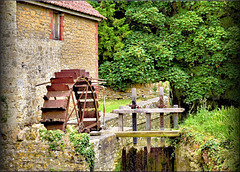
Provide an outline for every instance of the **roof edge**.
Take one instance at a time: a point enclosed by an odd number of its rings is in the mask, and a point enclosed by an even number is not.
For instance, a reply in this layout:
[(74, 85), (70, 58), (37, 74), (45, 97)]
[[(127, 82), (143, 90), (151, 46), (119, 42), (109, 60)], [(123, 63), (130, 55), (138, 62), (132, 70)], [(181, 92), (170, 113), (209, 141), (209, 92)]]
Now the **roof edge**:
[(66, 13), (77, 16), (89, 19), (96, 21), (98, 21), (98, 22), (102, 20), (102, 19), (106, 19), (108, 18), (103, 18), (96, 16), (80, 12), (81, 11), (78, 11), (66, 8), (59, 6), (49, 3), (45, 3), (42, 1), (37, 1), (21, 0), (17, 0), (17, 2), (23, 2), (28, 3), (30, 4), (39, 6), (47, 8), (58, 11)]

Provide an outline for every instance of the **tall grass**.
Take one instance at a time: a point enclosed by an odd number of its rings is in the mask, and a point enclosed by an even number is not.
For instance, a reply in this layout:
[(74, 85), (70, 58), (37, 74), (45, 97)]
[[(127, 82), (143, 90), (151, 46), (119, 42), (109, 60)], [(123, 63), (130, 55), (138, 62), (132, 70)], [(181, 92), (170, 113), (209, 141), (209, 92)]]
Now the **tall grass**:
[(189, 116), (186, 120), (184, 125), (194, 128), (199, 131), (202, 132), (206, 132), (210, 134), (219, 139), (225, 140), (232, 141), (237, 138), (238, 135), (239, 137), (239, 109), (237, 108), (231, 107), (227, 108), (223, 107), (221, 109), (217, 109), (212, 111), (208, 111), (207, 109), (202, 107), (198, 110), (197, 114), (193, 115), (194, 114), (189, 114)]
[(240, 140), (239, 124), (240, 120), (239, 113), (239, 108), (229, 107), (224, 107), (210, 111), (204, 106), (200, 108), (199, 108), (197, 113), (195, 114), (189, 114), (188, 117), (182, 126), (184, 129), (184, 127), (192, 129), (201, 133), (203, 133), (203, 136), (206, 137), (209, 135), (214, 137), (216, 139), (220, 141), (218, 142), (224, 143), (225, 147), (228, 149), (229, 153), (227, 158), (229, 162), (228, 164), (230, 169), (234, 170), (238, 169), (240, 164), (239, 159), (240, 154), (238, 153), (240, 152), (239, 147)]

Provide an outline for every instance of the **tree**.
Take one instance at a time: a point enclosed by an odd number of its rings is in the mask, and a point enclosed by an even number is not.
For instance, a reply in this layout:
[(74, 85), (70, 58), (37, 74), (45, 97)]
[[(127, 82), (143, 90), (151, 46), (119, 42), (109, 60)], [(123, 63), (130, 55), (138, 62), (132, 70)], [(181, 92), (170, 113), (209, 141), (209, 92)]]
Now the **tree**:
[(126, 6), (127, 2), (125, 1), (115, 1), (117, 2), (109, 1), (89, 1), (90, 4), (104, 16), (108, 19), (103, 21), (99, 23), (99, 32), (98, 30), (99, 37), (99, 42), (98, 46), (99, 50), (99, 64), (101, 64), (106, 61), (109, 60), (109, 61), (113, 60), (113, 54), (120, 51), (125, 45), (124, 44), (123, 39), (127, 38), (131, 31), (125, 21), (126, 19), (124, 15), (125, 11), (124, 9)]
[[(185, 106), (190, 105), (192, 106), (197, 105), (204, 99), (213, 104), (233, 104), (237, 105), (239, 101), (239, 32), (239, 2), (221, 1), (222, 2), (212, 1), (185, 2), (145, 1), (118, 2), (101, 1), (111, 4), (115, 4), (115, 8), (114, 14), (119, 12), (124, 20), (121, 26), (128, 25), (128, 35), (121, 40), (121, 48), (108, 51), (108, 61), (103, 62), (99, 69), (100, 76), (106, 79), (108, 85), (116, 89), (124, 90), (132, 84), (137, 83), (153, 82), (163, 80), (167, 80), (171, 82), (171, 86), (175, 97), (180, 105)], [(115, 40), (109, 37), (109, 41), (114, 43)], [(104, 39), (101, 34), (100, 42)], [(105, 44), (105, 50), (109, 46)], [(117, 36), (122, 34), (116, 34)]]

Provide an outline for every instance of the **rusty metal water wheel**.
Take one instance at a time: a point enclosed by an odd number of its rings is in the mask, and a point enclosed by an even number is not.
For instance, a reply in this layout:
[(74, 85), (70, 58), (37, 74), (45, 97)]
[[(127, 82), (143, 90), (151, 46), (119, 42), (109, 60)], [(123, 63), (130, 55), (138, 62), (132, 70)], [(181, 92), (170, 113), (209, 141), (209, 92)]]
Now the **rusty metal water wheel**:
[[(98, 109), (98, 102), (96, 90), (99, 82), (99, 79), (89, 77), (89, 72), (85, 72), (85, 70), (77, 69), (71, 69), (69, 70), (61, 70), (61, 72), (55, 72), (55, 78), (50, 78), (50, 83), (52, 84), (47, 86), (47, 94), (43, 97), (44, 101), (43, 107), (41, 108), (42, 112), (42, 117), (41, 121), (48, 130), (55, 130), (59, 129), (65, 131), (67, 125), (69, 124), (77, 126), (79, 132), (100, 131), (100, 117)], [(76, 121), (69, 123), (69, 120), (74, 112), (76, 116)]]

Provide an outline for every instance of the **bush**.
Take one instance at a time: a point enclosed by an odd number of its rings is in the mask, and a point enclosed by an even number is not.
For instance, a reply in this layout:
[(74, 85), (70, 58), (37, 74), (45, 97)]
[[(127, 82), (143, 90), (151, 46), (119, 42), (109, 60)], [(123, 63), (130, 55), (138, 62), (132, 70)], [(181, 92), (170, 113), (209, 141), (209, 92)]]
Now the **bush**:
[(181, 127), (181, 129), (185, 135), (185, 137), (193, 137), (196, 144), (200, 145), (199, 146), (198, 154), (202, 154), (204, 152), (208, 152), (208, 154), (213, 163), (205, 164), (208, 171), (214, 169), (212, 168), (217, 168), (217, 170), (227, 170), (221, 168), (226, 168), (232, 171), (237, 171), (240, 167), (240, 162), (239, 155), (240, 157), (239, 143), (240, 145), (239, 136), (240, 135), (239, 128), (239, 109), (232, 107), (223, 107), (220, 109), (216, 109), (210, 112), (206, 107), (202, 106), (204, 107), (199, 108), (197, 114), (189, 114), (189, 116)]

